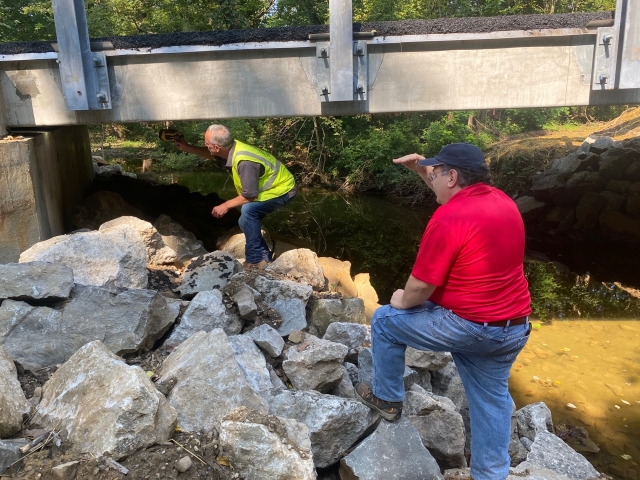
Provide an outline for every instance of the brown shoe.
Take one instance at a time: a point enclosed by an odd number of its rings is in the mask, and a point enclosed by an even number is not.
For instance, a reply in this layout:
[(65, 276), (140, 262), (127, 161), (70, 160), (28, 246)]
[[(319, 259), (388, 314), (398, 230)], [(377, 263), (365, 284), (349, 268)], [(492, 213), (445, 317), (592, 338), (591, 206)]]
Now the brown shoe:
[(357, 396), (362, 403), (375, 410), (385, 419), (389, 421), (396, 421), (401, 417), (403, 402), (389, 402), (379, 399), (374, 395), (372, 389), (367, 385), (362, 383), (358, 383), (355, 390)]
[(258, 263), (254, 263), (244, 262), (243, 265), (243, 269), (246, 270), (254, 269), (259, 270), (264, 270), (270, 263), (263, 259), (259, 262)]

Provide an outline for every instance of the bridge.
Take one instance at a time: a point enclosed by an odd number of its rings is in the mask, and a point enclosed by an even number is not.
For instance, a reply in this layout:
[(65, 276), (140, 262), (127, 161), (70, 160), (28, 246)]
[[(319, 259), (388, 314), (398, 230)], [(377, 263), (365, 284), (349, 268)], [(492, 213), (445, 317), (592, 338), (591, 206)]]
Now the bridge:
[(36, 241), (62, 233), (70, 220), (70, 213), (91, 180), (87, 125), (149, 121), (335, 115), (421, 111), (640, 104), (640, 0), (618, 0), (615, 12), (352, 24), (351, 0), (330, 0), (330, 25), (303, 27), (107, 38), (92, 41), (88, 34), (83, 0), (53, 0), (57, 42), (0, 44), (0, 136), (8, 133), (30, 135), (23, 143), (0, 142), (0, 186), (10, 193), (0, 200), (0, 260), (7, 261)]

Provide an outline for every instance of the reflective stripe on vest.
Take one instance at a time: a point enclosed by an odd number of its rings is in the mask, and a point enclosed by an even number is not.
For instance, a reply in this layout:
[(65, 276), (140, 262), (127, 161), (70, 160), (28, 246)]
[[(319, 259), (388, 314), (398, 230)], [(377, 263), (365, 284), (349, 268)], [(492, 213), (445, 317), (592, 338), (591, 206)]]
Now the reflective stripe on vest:
[(265, 170), (265, 174), (260, 177), (258, 184), (258, 194), (257, 201), (262, 201), (278, 197), (287, 193), (294, 187), (295, 181), (293, 177), (283, 164), (270, 154), (252, 146), (236, 140), (232, 159), (232, 173), (234, 184), (239, 195), (242, 193), (242, 186), (237, 171), (237, 166), (240, 161), (253, 161), (264, 166)]

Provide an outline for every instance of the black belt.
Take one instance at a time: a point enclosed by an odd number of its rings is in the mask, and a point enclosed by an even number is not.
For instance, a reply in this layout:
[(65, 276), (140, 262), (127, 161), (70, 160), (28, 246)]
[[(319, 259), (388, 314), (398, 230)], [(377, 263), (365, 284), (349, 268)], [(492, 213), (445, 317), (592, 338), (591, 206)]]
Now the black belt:
[(526, 316), (521, 317), (509, 320), (493, 322), (481, 322), (469, 320), (467, 320), (473, 323), (483, 325), (487, 323), (487, 326), (504, 327), (509, 323), (509, 326), (513, 326), (522, 325), (526, 323), (528, 317)]

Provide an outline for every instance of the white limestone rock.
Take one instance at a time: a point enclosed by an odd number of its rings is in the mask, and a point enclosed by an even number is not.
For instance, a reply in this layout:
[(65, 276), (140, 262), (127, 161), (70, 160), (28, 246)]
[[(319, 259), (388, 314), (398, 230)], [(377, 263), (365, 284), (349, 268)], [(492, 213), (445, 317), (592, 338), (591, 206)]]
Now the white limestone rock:
[(198, 293), (191, 301), (178, 324), (164, 343), (164, 348), (168, 350), (172, 350), (194, 334), (199, 331), (209, 332), (217, 328), (222, 328), (227, 335), (235, 335), (241, 332), (243, 322), (235, 314), (226, 311), (226, 307), (223, 302), (223, 294), (218, 290), (211, 290)]
[(516, 424), (519, 437), (525, 437), (534, 442), (538, 433), (542, 431), (547, 431), (551, 433), (555, 433), (552, 418), (551, 412), (544, 402), (537, 402), (525, 406), (516, 412)]
[(531, 446), (531, 450), (527, 456), (527, 460), (518, 465), (513, 471), (517, 473), (521, 473), (528, 469), (548, 469), (560, 475), (563, 475), (572, 480), (590, 480), (599, 478), (599, 472), (587, 461), (585, 457), (575, 451), (561, 439), (555, 435), (545, 430), (538, 432), (535, 440)]
[(321, 291), (325, 289), (325, 279), (323, 269), (319, 262), (318, 257), (315, 252), (308, 249), (301, 248), (301, 249), (290, 250), (283, 253), (266, 268), (272, 270), (280, 274), (288, 277), (297, 282), (311, 285), (314, 290)]
[(329, 393), (336, 396), (349, 399), (357, 399), (354, 386), (352, 382), (347, 369), (343, 363), (343, 375), (341, 380), (339, 384), (330, 391)]
[(253, 289), (245, 285), (231, 297), (236, 304), (240, 315), (242, 319), (253, 321), (257, 318), (258, 312), (258, 307), (256, 303), (256, 300)]
[(178, 254), (166, 245), (155, 227), (150, 223), (133, 216), (123, 216), (107, 222), (99, 226), (99, 231), (104, 232), (109, 229), (122, 225), (128, 225), (138, 232), (141, 237), (146, 249), (147, 255), (147, 264), (158, 265), (171, 264), (178, 261)]
[(312, 292), (312, 288), (308, 285), (304, 285), (285, 280), (270, 280), (262, 276), (258, 276), (255, 281), (255, 288), (261, 295), (262, 300), (270, 307), (277, 311), (282, 319), (282, 323), (278, 329), (278, 333), (282, 336), (286, 336), (294, 330), (301, 330), (307, 327), (306, 314), (305, 308), (308, 300)]
[(128, 365), (98, 340), (85, 345), (57, 370), (43, 388), (43, 398), (37, 409), (33, 422), (51, 430), (58, 429), (63, 440), (70, 442), (72, 451), (80, 453), (90, 452), (96, 457), (108, 455), (117, 460), (156, 443), (165, 441), (172, 436), (176, 421), (176, 413), (164, 397), (155, 387), (141, 368)]
[(358, 445), (352, 452), (340, 460), (340, 478), (345, 479), (392, 480), (442, 480), (443, 476), (437, 463), (422, 443), (419, 434), (406, 418), (401, 418), (396, 422), (381, 421), (375, 432)]
[(220, 428), (220, 445), (224, 456), (228, 457), (235, 470), (246, 480), (264, 480), (268, 479), (291, 480), (315, 480), (317, 476), (312, 459), (311, 448), (307, 427), (293, 419), (263, 414), (246, 408), (239, 408), (225, 417)]
[(21, 430), (23, 420), (27, 417), (31, 410), (31, 404), (26, 398), (17, 377), (17, 371), (12, 359), (7, 354), (4, 349), (0, 346), (0, 438), (7, 438), (17, 433)]
[(36, 262), (46, 262), (64, 264), (73, 270), (75, 284), (90, 285), (113, 289), (120, 288), (143, 289), (147, 287), (146, 248), (138, 232), (125, 224), (102, 232), (83, 232), (55, 237), (36, 244), (20, 255), (19, 263)]
[(45, 262), (31, 262), (29, 263), (20, 263), (0, 264), (0, 301), (9, 298), (16, 300), (58, 300), (68, 298), (70, 292), (74, 285), (72, 269), (65, 265)]
[(365, 341), (368, 331), (366, 326), (360, 324), (341, 322), (334, 322), (329, 325), (322, 339), (342, 344), (348, 347), (350, 350), (361, 346)]
[(314, 392), (309, 392), (285, 390), (273, 390), (268, 398), (270, 414), (293, 419), (303, 423), (308, 427), (315, 466), (319, 468), (325, 468), (339, 460), (343, 452), (352, 446), (377, 419), (378, 415), (359, 401), (335, 397)]
[(424, 351), (415, 349), (411, 347), (407, 347), (405, 354), (405, 363), (407, 366), (431, 370), (440, 370), (454, 360), (450, 352), (445, 352)]
[(178, 260), (183, 263), (190, 261), (192, 258), (209, 253), (204, 247), (202, 242), (196, 238), (194, 234), (188, 231), (178, 223), (173, 221), (169, 216), (162, 213), (155, 222), (154, 225), (166, 245), (177, 253)]
[(229, 336), (227, 339), (233, 351), (235, 359), (239, 366), (242, 370), (247, 381), (252, 388), (257, 392), (269, 390), (273, 387), (265, 358), (255, 343), (250, 337), (243, 335)]
[(404, 414), (418, 432), (424, 445), (437, 461), (441, 468), (465, 468), (467, 464), (464, 456), (465, 438), (465, 429), (462, 417), (456, 410), (455, 404), (451, 400), (424, 392), (419, 392), (417, 388), (406, 392)]
[(320, 335), (324, 336), (330, 324), (337, 322), (366, 324), (365, 308), (364, 301), (359, 298), (314, 298), (309, 316), (309, 324), (315, 327)]
[(208, 333), (201, 331), (194, 334), (167, 357), (163, 364), (159, 379), (156, 385), (159, 390), (166, 394), (169, 401), (178, 413), (178, 425), (183, 431), (192, 432), (202, 431), (208, 434), (219, 427), (223, 417), (239, 407), (245, 406), (264, 414), (269, 410), (267, 404), (250, 385), (235, 358), (233, 350), (224, 331), (219, 327)]
[(271, 357), (278, 357), (282, 352), (284, 348), (285, 342), (277, 331), (269, 325), (263, 324), (246, 333), (245, 335), (252, 339), (261, 350)]
[(11, 357), (32, 370), (65, 362), (83, 345), (94, 340), (100, 340), (113, 352), (120, 355), (149, 350), (174, 322), (176, 314), (167, 304), (165, 297), (153, 290), (121, 290), (119, 294), (100, 287), (76, 285), (61, 311), (45, 307), (34, 307), (22, 302), (7, 300), (0, 307), (0, 341)]
[(295, 388), (301, 390), (316, 390), (323, 393), (330, 390), (339, 384), (342, 378), (342, 364), (348, 351), (347, 346), (319, 339), (307, 333), (304, 343), (290, 346), (285, 352), (285, 359), (282, 365), (287, 376)]

